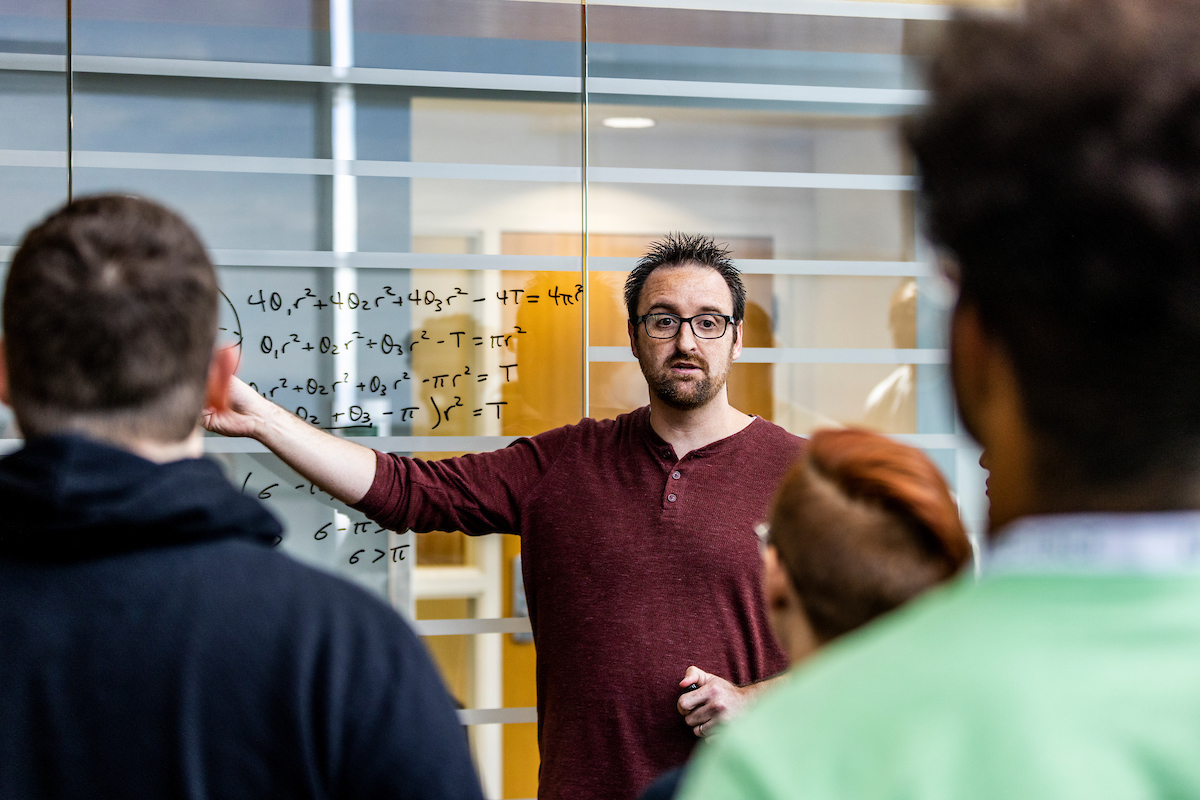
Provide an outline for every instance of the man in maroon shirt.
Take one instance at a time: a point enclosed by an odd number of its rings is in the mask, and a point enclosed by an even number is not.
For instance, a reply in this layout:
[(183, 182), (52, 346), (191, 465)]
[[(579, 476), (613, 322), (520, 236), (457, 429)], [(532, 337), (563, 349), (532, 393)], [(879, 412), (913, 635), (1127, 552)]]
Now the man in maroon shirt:
[(745, 289), (725, 250), (708, 238), (679, 235), (656, 243), (631, 274), (625, 288), (631, 346), (650, 388), (651, 404), (613, 420), (587, 420), (517, 441), (503, 450), (432, 462), (382, 454), (324, 433), (242, 385), (233, 387), (232, 411), (209, 416), (208, 428), (228, 435), (253, 436), (316, 484), (391, 529), (519, 533), (530, 617), (537, 646), (537, 679), (541, 767), (539, 796), (545, 799), (606, 800), (634, 797), (656, 774), (684, 762), (696, 741), (787, 663), (765, 620), (755, 524), (763, 518), (775, 486), (802, 450), (803, 441), (767, 421), (741, 413), (729, 405), (725, 380), (741, 350)]

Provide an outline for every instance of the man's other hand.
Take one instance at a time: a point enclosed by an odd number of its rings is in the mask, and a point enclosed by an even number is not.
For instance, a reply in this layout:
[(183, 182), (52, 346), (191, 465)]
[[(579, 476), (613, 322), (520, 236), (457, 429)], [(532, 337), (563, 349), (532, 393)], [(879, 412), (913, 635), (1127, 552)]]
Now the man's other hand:
[(709, 736), (715, 726), (732, 717), (742, 709), (755, 689), (751, 687), (738, 687), (722, 677), (708, 673), (695, 666), (690, 666), (679, 684), (680, 691), (695, 683), (699, 688), (681, 694), (677, 703), (678, 710), (697, 737)]

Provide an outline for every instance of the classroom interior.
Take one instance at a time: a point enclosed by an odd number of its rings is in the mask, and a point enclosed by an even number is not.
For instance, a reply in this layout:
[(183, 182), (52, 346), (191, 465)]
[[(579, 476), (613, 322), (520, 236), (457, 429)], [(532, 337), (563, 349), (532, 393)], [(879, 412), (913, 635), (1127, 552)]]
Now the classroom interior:
[[(952, 8), (939, 4), (836, 0), (438, 0), (217, 0), (195, 5), (146, 0), (0, 0), (0, 232), (0, 256), (6, 264), (25, 229), (71, 196), (108, 190), (144, 194), (176, 208), (198, 227), (218, 266), (224, 292), (221, 341), (241, 345), (241, 375), (290, 411), (379, 449), (436, 458), (489, 449), (587, 416), (613, 417), (647, 403), (647, 389), (628, 347), (623, 277), (650, 242), (669, 232), (706, 233), (729, 246), (749, 286), (743, 355), (729, 377), (732, 404), (802, 435), (822, 426), (867, 425), (924, 448), (946, 474), (972, 532), (980, 531), (985, 507), (977, 450), (960, 429), (948, 391), (944, 327), (953, 292), (922, 236), (912, 165), (900, 139), (901, 120), (922, 102), (922, 66)], [(254, 443), (210, 438), (206, 448), (243, 490), (257, 494), (286, 522), (285, 550), (375, 591), (414, 619), (459, 704), (488, 798), (532, 798), (538, 789), (533, 646), (524, 614), (517, 537), (383, 531), (318, 491)], [(20, 436), (3, 410), (4, 448), (16, 449)], [(1006, 14), (1011, 0), (980, 0), (969, 4)]]

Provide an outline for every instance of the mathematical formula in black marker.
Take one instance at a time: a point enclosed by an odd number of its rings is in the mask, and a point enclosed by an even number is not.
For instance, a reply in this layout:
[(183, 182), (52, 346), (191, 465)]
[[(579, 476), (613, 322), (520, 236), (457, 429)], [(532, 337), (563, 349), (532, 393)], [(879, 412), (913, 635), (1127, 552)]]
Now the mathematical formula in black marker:
[[(326, 522), (314, 530), (310, 528), (307, 534), (297, 530), (293, 535), (310, 536), (313, 541), (324, 541), (334, 534), (344, 534), (348, 543), (361, 540), (362, 546), (353, 547), (349, 554), (344, 553), (340, 556), (347, 564), (368, 566), (390, 558), (391, 563), (407, 562), (406, 553), (412, 545), (406, 543), (380, 547), (368, 537), (386, 536), (389, 530), (369, 520), (354, 522), (349, 520), (345, 526), (337, 527), (335, 522)], [(307, 497), (323, 496), (332, 502), (336, 498), (324, 492), (310, 482), (300, 483), (293, 486), (281, 485), (277, 480), (267, 479), (272, 481), (259, 489), (255, 488), (261, 479), (252, 486), (253, 471), (248, 471), (241, 483), (242, 492), (266, 500), (275, 497), (282, 499), (297, 494)]]
[[(222, 319), (224, 339), (242, 342), (241, 375), (255, 391), (318, 427), (354, 437), (416, 431), (439, 433), (494, 433), (504, 429), (505, 409), (517, 394), (506, 386), (517, 381), (519, 354), (536, 359), (551, 352), (539, 340), (558, 336), (557, 310), (577, 306), (583, 299), (582, 284), (524, 286), (482, 290), (439, 283), (436, 288), (380, 286), (365, 287), (361, 277), (355, 291), (331, 290), (328, 284), (281, 283), (253, 277), (232, 294)], [(520, 324), (514, 324), (514, 309), (528, 307), (547, 309), (546, 315), (529, 319), (519, 311)]]
[[(315, 378), (309, 378), (300, 383), (290, 385), (286, 377), (277, 378), (277, 385), (260, 386), (255, 382), (251, 382), (250, 386), (266, 398), (283, 402), (289, 392), (312, 396), (337, 396), (339, 392), (355, 390), (359, 393), (387, 397), (389, 389), (396, 390), (404, 383), (418, 381), (405, 370), (400, 377), (391, 380), (375, 375), (352, 386), (347, 373), (343, 373), (343, 379), (325, 383), (319, 381)], [(460, 372), (443, 373), (419, 380), (421, 384), (430, 384), (433, 389), (457, 388), (471, 384), (484, 383), (488, 381), (506, 383), (513, 381), (518, 364), (498, 364), (501, 371), (493, 377), (488, 373), (472, 373), (470, 366), (465, 364)], [(280, 396), (276, 397), (276, 392), (283, 392)]]
[[(439, 297), (436, 291), (415, 289), (402, 296), (398, 294), (389, 286), (384, 286), (381, 294), (371, 297), (349, 291), (344, 298), (341, 292), (320, 296), (307, 286), (299, 297), (285, 296), (277, 291), (267, 294), (265, 289), (252, 290), (247, 299), (247, 304), (264, 312), (276, 312), (288, 315), (303, 308), (364, 311), (382, 310), (392, 306), (403, 307), (406, 301), (411, 305), (432, 308), (435, 313), (461, 306), (468, 302), (475, 303), (486, 302), (492, 299), (492, 295), (474, 296), (457, 286), (452, 293)], [(555, 286), (543, 295), (529, 293), (524, 289), (504, 289), (494, 293), (494, 300), (504, 305), (538, 304), (551, 302), (558, 307), (573, 306), (581, 302), (583, 288), (580, 283), (565, 289)]]
[[(302, 419), (326, 430), (337, 430), (349, 433), (358, 428), (362, 434), (369, 434), (382, 420), (373, 421), (370, 413), (358, 405), (353, 405), (345, 412), (332, 412), (327, 420), (306, 406), (300, 405), (295, 408), (295, 414)], [(383, 411), (382, 416), (397, 416), (400, 422), (416, 421), (418, 413), (425, 411), (434, 423), (430, 430), (435, 430), (444, 422), (449, 422), (451, 412), (466, 413), (464, 404), (461, 396), (454, 396), (453, 401), (440, 403), (431, 395), (428, 399), (428, 408), (424, 409), (418, 406), (408, 406), (395, 411)], [(499, 420), (501, 407), (508, 405), (507, 401), (493, 401), (484, 403), (481, 407), (469, 410), (473, 417), (487, 417), (494, 409), (495, 419)]]
[(321, 355), (337, 355), (350, 354), (355, 346), (389, 355), (403, 357), (407, 352), (411, 353), (420, 344), (427, 343), (431, 346), (450, 345), (457, 349), (485, 346), (490, 349), (510, 348), (517, 335), (529, 333), (518, 326), (510, 333), (470, 336), (464, 331), (453, 331), (447, 334), (447, 339), (432, 339), (426, 329), (408, 339), (384, 333), (378, 341), (357, 331), (352, 331), (349, 338), (342, 342), (335, 342), (328, 336), (319, 337), (315, 346), (311, 341), (302, 341), (298, 333), (263, 335), (259, 341), (259, 351), (264, 355), (273, 355), (275, 359), (288, 354), (288, 348), (293, 347), (292, 353), (302, 352), (311, 353), (315, 351)]

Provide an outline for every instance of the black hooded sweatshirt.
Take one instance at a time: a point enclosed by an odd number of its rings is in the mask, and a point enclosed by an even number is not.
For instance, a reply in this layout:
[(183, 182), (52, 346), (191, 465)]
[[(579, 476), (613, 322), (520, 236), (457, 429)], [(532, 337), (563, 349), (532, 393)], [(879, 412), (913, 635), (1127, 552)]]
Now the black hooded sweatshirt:
[(273, 548), (283, 530), (262, 504), (237, 492), (211, 460), (189, 459), (161, 465), (81, 437), (41, 438), (0, 461), (0, 798), (457, 798), (479, 800), (480, 791), (453, 707), (419, 640), (390, 608), (357, 587), (299, 564)]

